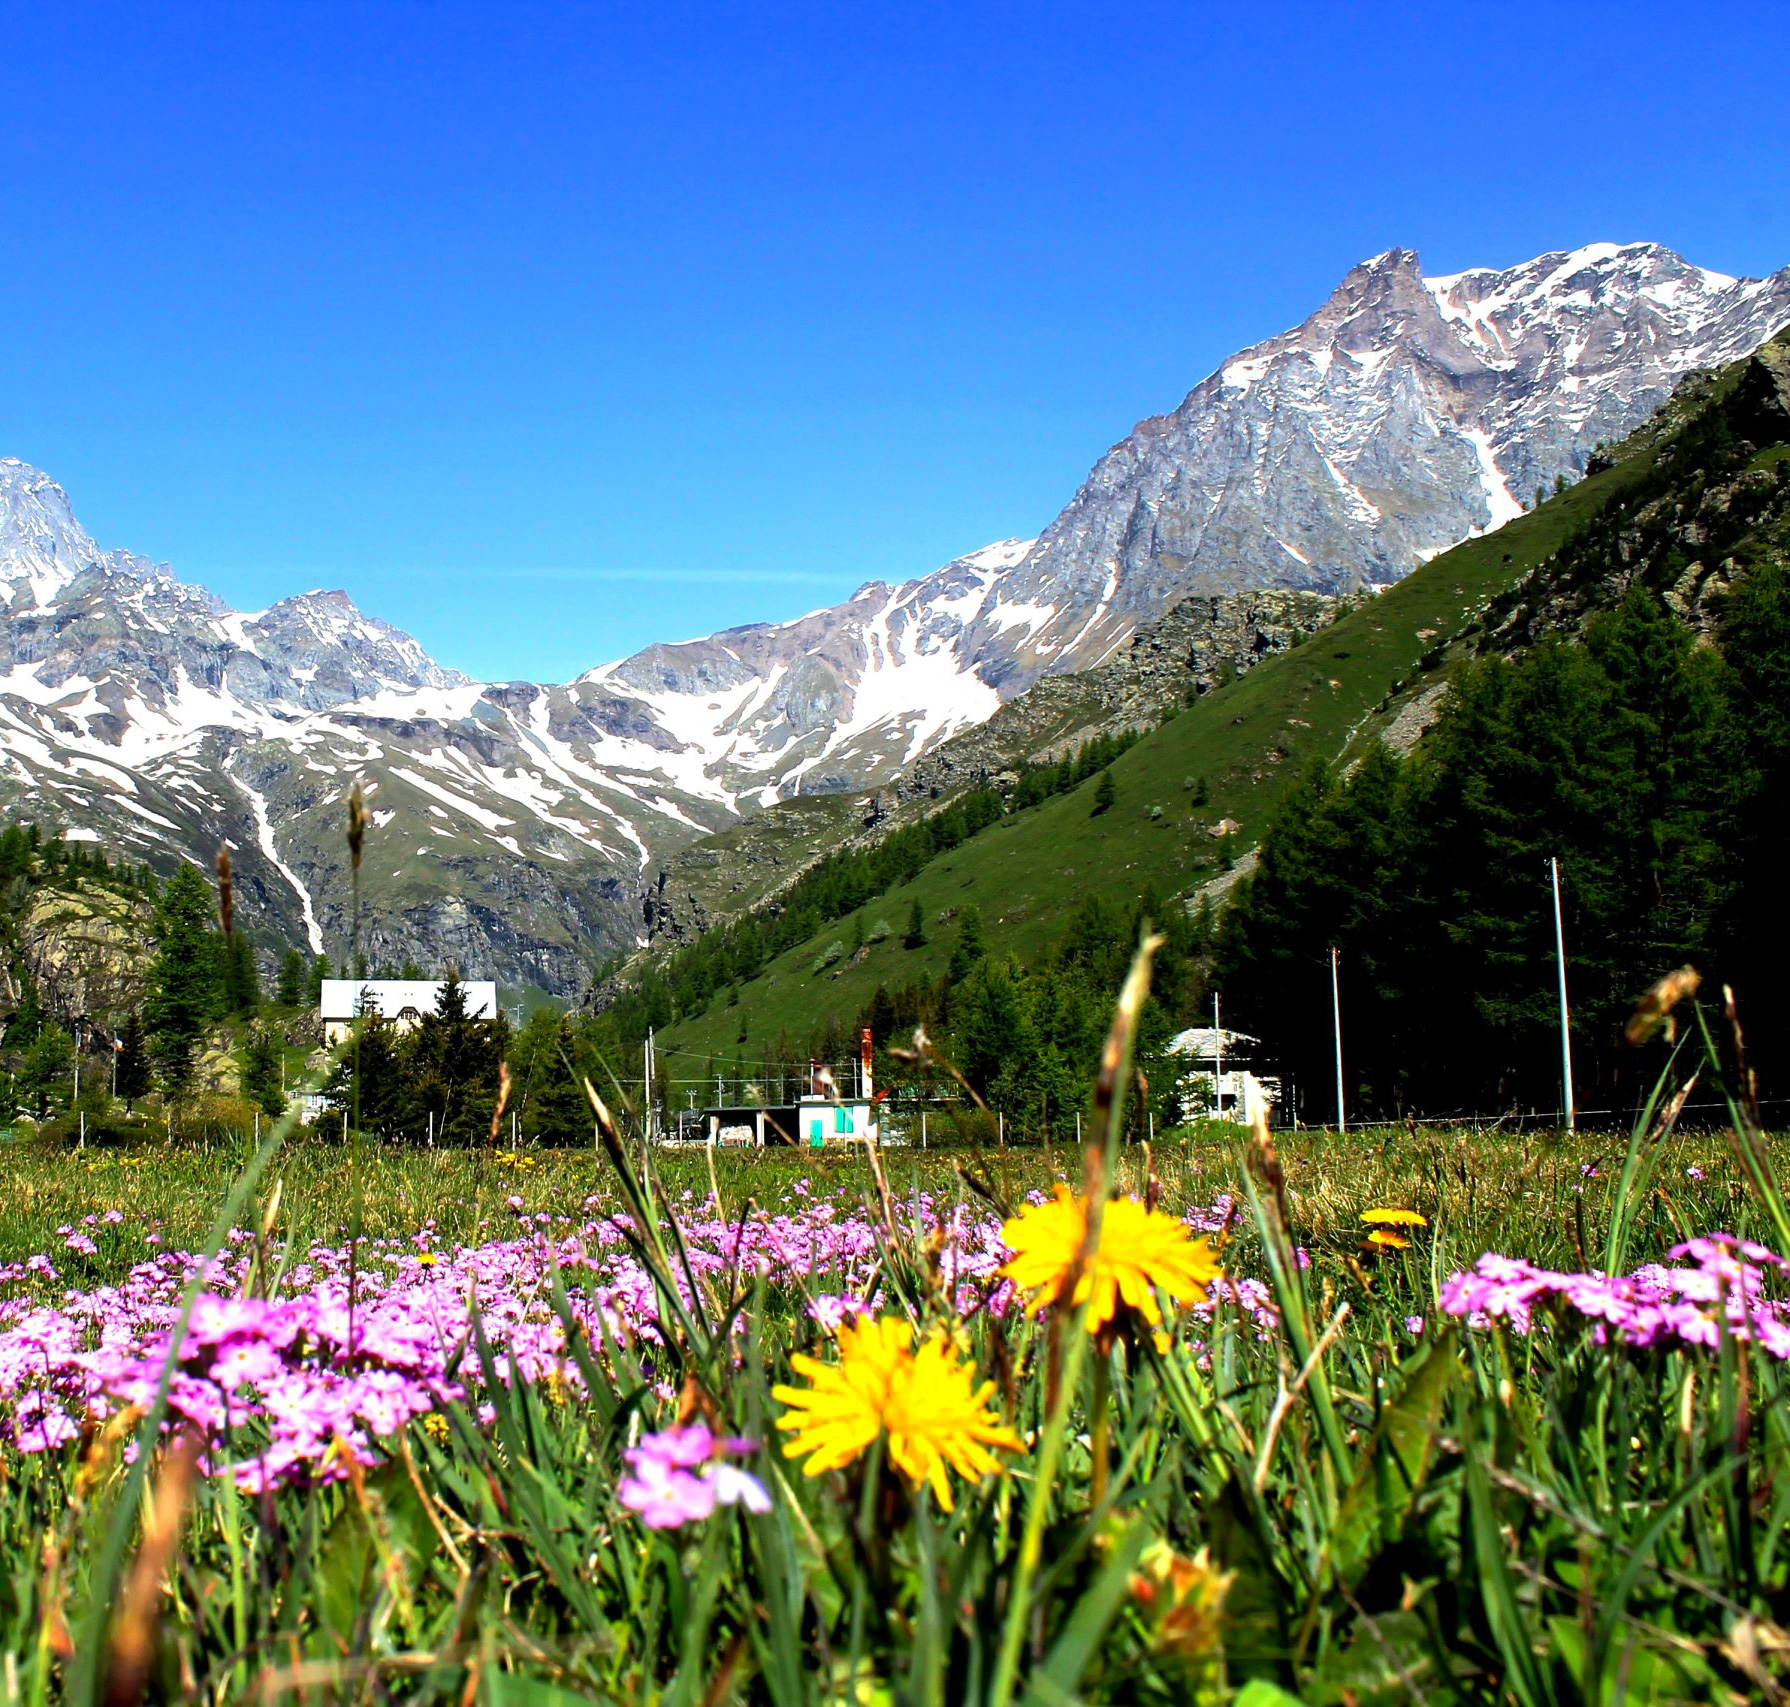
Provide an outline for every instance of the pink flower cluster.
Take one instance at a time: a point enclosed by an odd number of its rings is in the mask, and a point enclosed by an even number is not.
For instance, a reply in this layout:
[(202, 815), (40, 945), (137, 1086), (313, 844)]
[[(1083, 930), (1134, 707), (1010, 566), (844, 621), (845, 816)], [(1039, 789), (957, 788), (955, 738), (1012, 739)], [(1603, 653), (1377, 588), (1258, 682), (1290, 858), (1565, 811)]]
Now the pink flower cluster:
[(1552, 1271), (1494, 1253), (1483, 1254), (1471, 1270), (1453, 1275), (1440, 1291), (1440, 1308), (1479, 1327), (1501, 1319), (1523, 1334), (1530, 1331), (1536, 1312), (1558, 1305), (1595, 1324), (1595, 1338), (1641, 1348), (1715, 1348), (1724, 1331), (1736, 1341), (1757, 1343), (1764, 1352), (1781, 1360), (1790, 1359), (1790, 1304), (1768, 1296), (1768, 1283), (1776, 1278), (1780, 1294), (1790, 1266), (1764, 1246), (1723, 1234), (1694, 1238), (1671, 1248), (1667, 1264), (1647, 1264), (1624, 1276)]
[[(203, 1264), (194, 1254), (168, 1249), (158, 1228), (126, 1227), (115, 1209), (58, 1230), (65, 1252), (0, 1264), (0, 1452), (42, 1453), (65, 1446), (125, 1406), (152, 1404), (171, 1356), (169, 1423), (197, 1428), (208, 1443), (207, 1467), (253, 1488), (341, 1476), (347, 1454), (370, 1466), (408, 1422), (453, 1402), (483, 1406), (485, 1373), (470, 1338), (476, 1312), (499, 1382), (580, 1384), (553, 1296), (558, 1281), (579, 1337), (652, 1347), (663, 1341), (655, 1286), (628, 1246), (625, 1222), (593, 1198), (579, 1219), (505, 1205), (511, 1236), (441, 1250), (431, 1225), (411, 1238), (325, 1244), (279, 1253), (270, 1297), (248, 1296), (253, 1236), (237, 1230), (202, 1275), (203, 1288), (177, 1350), (173, 1346), (183, 1296)], [(776, 1211), (733, 1221), (694, 1201), (679, 1208), (692, 1271), (715, 1298), (758, 1276), (797, 1313), (816, 1295), (815, 1317), (836, 1320), (864, 1307), (877, 1270), (878, 1236), (858, 1201), (803, 1192)], [(919, 1193), (900, 1204), (902, 1215), (939, 1242), (941, 1273), (962, 1310), (1003, 1306), (1007, 1289), (994, 1273), (1005, 1256), (995, 1220)], [(80, 1289), (62, 1271), (73, 1260), (90, 1271), (97, 1260), (128, 1271), (115, 1282)], [(740, 1487), (716, 1471), (707, 1477), (721, 1490)], [(655, 1473), (642, 1459), (636, 1482)]]
[[(610, 1340), (640, 1347), (647, 1363), (664, 1339), (653, 1278), (632, 1254), (626, 1223), (606, 1201), (587, 1199), (579, 1216), (529, 1210), (512, 1191), (497, 1212), (506, 1234), (450, 1249), (441, 1247), (432, 1222), (410, 1238), (316, 1243), (256, 1267), (253, 1235), (238, 1229), (212, 1263), (168, 1247), (159, 1228), (126, 1226), (115, 1209), (61, 1229), (62, 1252), (0, 1264), (0, 1454), (55, 1451), (124, 1407), (152, 1404), (170, 1360), (169, 1423), (196, 1428), (207, 1443), (206, 1467), (254, 1489), (340, 1477), (351, 1458), (372, 1466), (407, 1424), (450, 1403), (470, 1405), (489, 1420), (487, 1377), (469, 1330), (476, 1314), (500, 1384), (552, 1382), (559, 1392), (582, 1382), (553, 1293), (562, 1286), (574, 1332), (588, 1345)], [(879, 1233), (856, 1194), (820, 1195), (805, 1181), (777, 1209), (728, 1220), (709, 1201), (685, 1201), (677, 1211), (696, 1284), (717, 1301), (763, 1280), (770, 1299), (825, 1333), (873, 1307), (881, 1264)], [(946, 1197), (916, 1191), (894, 1206), (905, 1231), (931, 1256), (942, 1292), (960, 1316), (1005, 1315), (1018, 1297), (998, 1272), (1008, 1256), (995, 1215)], [(632, 1447), (630, 1485), (659, 1514), (756, 1497), (726, 1458), (740, 1443), (714, 1442), (692, 1463), (695, 1441), (673, 1431)], [(1275, 1321), (1266, 1290), (1252, 1280), (1219, 1283), (1212, 1302), (1234, 1303), (1268, 1333)], [(177, 1348), (174, 1343), (183, 1298), (196, 1274), (203, 1288)], [(1222, 1226), (1231, 1206), (1224, 1202), (1189, 1212), (1195, 1226)], [(124, 1278), (83, 1288), (68, 1281), (101, 1265)], [(687, 1308), (707, 1309), (678, 1275)]]
[(731, 1455), (745, 1455), (757, 1449), (753, 1441), (718, 1437), (704, 1424), (675, 1427), (644, 1437), (622, 1454), (630, 1470), (617, 1483), (618, 1498), (650, 1528), (669, 1529), (708, 1518), (719, 1505), (743, 1504), (750, 1512), (765, 1513), (771, 1509), (770, 1496), (756, 1477), (725, 1460)]

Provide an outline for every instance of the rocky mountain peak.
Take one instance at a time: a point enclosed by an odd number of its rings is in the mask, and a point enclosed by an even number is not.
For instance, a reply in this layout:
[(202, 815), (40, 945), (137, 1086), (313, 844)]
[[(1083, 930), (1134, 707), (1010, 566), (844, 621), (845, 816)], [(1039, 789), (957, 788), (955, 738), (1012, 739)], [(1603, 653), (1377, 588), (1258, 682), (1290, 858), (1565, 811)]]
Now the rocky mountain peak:
[(9, 588), (11, 605), (43, 606), (80, 574), (98, 565), (137, 577), (157, 573), (157, 565), (126, 552), (103, 553), (75, 518), (66, 491), (46, 473), (14, 457), (0, 458), (0, 584)]
[(1694, 266), (1661, 245), (1596, 243), (1507, 267), (1426, 278), (1414, 250), (1394, 248), (1354, 266), (1307, 322), (1234, 355), (1168, 414), (1148, 419), (1106, 454), (1024, 560), (1003, 577), (1005, 597), (1054, 610), (1020, 645), (987, 623), (970, 638), (977, 670), (1008, 696), (1041, 676), (1096, 664), (1182, 596), (1274, 587), (1340, 592), (1390, 583), (1442, 549), (1508, 521), (1539, 490), (1581, 473), (1596, 444), (1624, 436), (1661, 405), (1686, 372), (1743, 357), (1790, 318), (1790, 267), (1764, 279), (1737, 279)]

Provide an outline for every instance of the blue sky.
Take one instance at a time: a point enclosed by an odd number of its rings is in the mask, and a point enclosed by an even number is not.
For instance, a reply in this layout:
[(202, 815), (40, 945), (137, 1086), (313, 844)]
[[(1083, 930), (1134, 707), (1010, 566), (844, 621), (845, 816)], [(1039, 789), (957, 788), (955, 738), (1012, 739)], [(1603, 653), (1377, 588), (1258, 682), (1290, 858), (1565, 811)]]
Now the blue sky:
[(1659, 239), (1707, 267), (1758, 274), (1790, 262), (1790, 104), (1772, 97), (1757, 56), (1776, 48), (1768, 8), (1658, 7), (943, 6), (86, 5), (9, 5), (0, 72), (0, 449), (50, 470), (100, 544), (146, 551), (247, 609), (311, 586), (338, 586), (469, 674), (559, 679), (648, 642), (794, 614), (1050, 521), (1098, 455), (1143, 415), (1167, 409), (1232, 350), (1304, 318), (1355, 260), (1402, 243), (1438, 273), (1601, 239)]

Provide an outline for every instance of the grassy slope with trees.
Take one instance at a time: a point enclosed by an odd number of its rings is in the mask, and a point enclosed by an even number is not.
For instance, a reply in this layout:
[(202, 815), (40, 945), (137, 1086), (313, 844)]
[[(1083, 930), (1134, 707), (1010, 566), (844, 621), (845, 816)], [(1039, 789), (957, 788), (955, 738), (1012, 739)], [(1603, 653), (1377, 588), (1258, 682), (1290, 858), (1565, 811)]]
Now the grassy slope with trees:
[[(1641, 479), (1652, 455), (1646, 451), (1569, 489), (1492, 535), (1460, 546), (1348, 613), (1307, 644), (1268, 659), (1151, 732), (1112, 764), (1114, 805), (1096, 813), (1094, 780), (1027, 813), (998, 821), (864, 909), (898, 926), (917, 899), (928, 922), (928, 944), (907, 950), (897, 930), (862, 961), (815, 976), (809, 969), (839, 932), (830, 926), (783, 953), (738, 993), (752, 1046), (784, 1027), (805, 1037), (831, 1009), (850, 1016), (869, 1002), (877, 983), (943, 973), (951, 948), (951, 921), (964, 905), (979, 908), (992, 951), (1035, 957), (1051, 942), (1082, 898), (1094, 887), (1183, 896), (1222, 875), (1226, 861), (1257, 841), (1280, 794), (1311, 757), (1336, 758), (1384, 726), (1404, 701), (1435, 682), (1449, 655), (1471, 645), (1470, 633), (1493, 601), (1549, 556), (1602, 505)], [(672, 1023), (667, 1036), (679, 1046), (730, 1054), (736, 1046), (740, 1020), (723, 995)], [(1242, 826), (1235, 838), (1215, 839), (1210, 832), (1227, 817)]]
[[(1141, 894), (1163, 918), (1215, 879), (1233, 851), (1257, 842), (1314, 760), (1333, 765), (1361, 757), (1403, 706), (1480, 652), (1495, 622), (1502, 642), (1525, 599), (1561, 585), (1576, 586), (1582, 616), (1591, 562), (1610, 555), (1618, 527), (1665, 491), (1697, 497), (1719, 459), (1737, 454), (1722, 412), (1744, 364), (1697, 387), (1609, 456), (1610, 464), (1493, 535), (1458, 547), (1352, 612), (1303, 647), (1273, 658), (1151, 733), (1110, 766), (1111, 801), (1101, 806), (1099, 778), (1025, 812), (1001, 818), (862, 904), (855, 920), (825, 926), (774, 957), (757, 978), (699, 996), (663, 1033), (667, 1046), (724, 1063), (842, 1043), (858, 1019), (951, 1021), (950, 1007), (926, 999), (947, 978), (961, 912), (972, 907), (988, 953), (1054, 979), (1066, 970), (1066, 944), (1089, 935), (1088, 895), (1116, 897), (1094, 932), (1106, 942), (1093, 960), (1107, 961)], [(1606, 957), (1602, 979), (1607, 1006), (1630, 998), (1633, 969), (1614, 971), (1619, 957)], [(1165, 998), (1179, 1023), (1191, 1021), (1204, 981), (1196, 978)], [(1777, 447), (1738, 446), (1767, 479), (1782, 460)], [(1494, 1076), (1484, 1094), (1514, 1096), (1517, 1087), (1508, 1073)], [(1242, 825), (1234, 840), (1215, 841), (1210, 831), (1226, 816)], [(1672, 667), (1686, 648), (1654, 634)], [(924, 922), (924, 943), (902, 927), (916, 909)], [(1645, 723), (1648, 709), (1627, 701), (1614, 708)], [(1254, 1023), (1271, 1029), (1275, 1015), (1260, 1001)], [(1007, 1027), (1008, 1040), (1030, 1047), (1039, 1040)], [(847, 956), (831, 952), (841, 938), (863, 946)], [(1683, 503), (1663, 506), (1669, 526)]]

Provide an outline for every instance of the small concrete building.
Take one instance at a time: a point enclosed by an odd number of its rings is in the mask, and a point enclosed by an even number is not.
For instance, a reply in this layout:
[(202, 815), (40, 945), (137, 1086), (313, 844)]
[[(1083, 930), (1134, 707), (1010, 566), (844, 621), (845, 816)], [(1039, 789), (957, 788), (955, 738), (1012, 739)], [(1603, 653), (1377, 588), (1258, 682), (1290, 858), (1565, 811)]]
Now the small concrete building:
[[(426, 1014), (435, 1014), (444, 980), (353, 980), (325, 979), (322, 985), (320, 1012), (326, 1045), (333, 1046), (350, 1034), (356, 1017), (376, 1013), (392, 1022), (399, 1031), (412, 1030)], [(497, 984), (488, 980), (462, 980), (467, 1017), (490, 1021), (498, 1017)]]
[(716, 1104), (690, 1114), (689, 1131), (717, 1144), (791, 1145), (806, 1148), (819, 1148), (878, 1139), (877, 1102), (873, 1085), (871, 1032), (864, 1030), (856, 1069), (844, 1075), (856, 1080), (849, 1090), (841, 1087), (831, 1069), (810, 1062), (807, 1088), (794, 1103)]
[(1193, 1027), (1176, 1034), (1165, 1046), (1166, 1053), (1188, 1063), (1177, 1072), (1176, 1084), (1183, 1121), (1206, 1116), (1217, 1119), (1240, 1120), (1244, 1118), (1244, 1080), (1253, 1077), (1271, 1106), (1280, 1100), (1280, 1080), (1256, 1077), (1250, 1066), (1260, 1060), (1261, 1040), (1239, 1031), (1209, 1027)]

